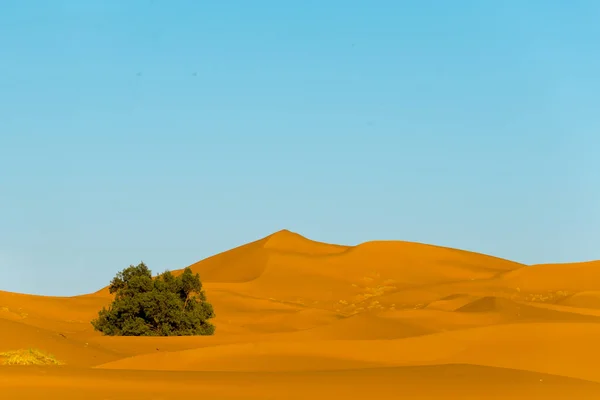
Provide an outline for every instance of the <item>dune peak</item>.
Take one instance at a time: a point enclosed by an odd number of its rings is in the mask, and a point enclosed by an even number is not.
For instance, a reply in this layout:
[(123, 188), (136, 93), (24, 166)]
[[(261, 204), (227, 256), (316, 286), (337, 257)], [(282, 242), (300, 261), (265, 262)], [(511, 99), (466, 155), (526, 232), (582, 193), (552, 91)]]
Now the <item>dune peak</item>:
[(345, 246), (315, 241), (295, 232), (286, 229), (282, 229), (266, 237), (262, 248), (277, 251), (311, 254), (324, 254), (335, 253), (346, 250), (350, 246)]
[(306, 240), (310, 240), (309, 239), (301, 235), (300, 234), (287, 229), (282, 229), (280, 230), (275, 232), (270, 235), (266, 236), (269, 238), (277, 237), (290, 238), (302, 238)]

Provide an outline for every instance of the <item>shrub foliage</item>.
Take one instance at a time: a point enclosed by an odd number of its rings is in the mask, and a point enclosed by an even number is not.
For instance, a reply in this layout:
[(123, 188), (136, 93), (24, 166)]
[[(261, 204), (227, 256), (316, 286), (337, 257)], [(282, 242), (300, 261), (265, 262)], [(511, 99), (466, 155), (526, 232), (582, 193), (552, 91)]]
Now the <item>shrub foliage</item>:
[(103, 308), (99, 313), (97, 318), (91, 322), (95, 330), (111, 336), (171, 336), (212, 335), (216, 327), (207, 321), (215, 316), (212, 305), (206, 301), (199, 275), (193, 274), (190, 268), (186, 268), (182, 274), (176, 277), (168, 270), (155, 278), (143, 262), (136, 266), (131, 266), (118, 273), (111, 282), (109, 288), (110, 293), (115, 295), (114, 302), (107, 308)]

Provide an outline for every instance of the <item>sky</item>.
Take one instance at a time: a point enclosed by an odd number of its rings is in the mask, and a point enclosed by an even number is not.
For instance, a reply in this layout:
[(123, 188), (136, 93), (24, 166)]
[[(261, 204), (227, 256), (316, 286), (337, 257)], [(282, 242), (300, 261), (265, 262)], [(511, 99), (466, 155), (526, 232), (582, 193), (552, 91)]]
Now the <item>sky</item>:
[(2, 0), (0, 22), (0, 290), (62, 296), (90, 293), (107, 285), (118, 270), (143, 261), (155, 272), (182, 268), (201, 259), (287, 228), (317, 241), (353, 245), (372, 240), (406, 240), (470, 250), (529, 264), (600, 259), (600, 52), (600, 3), (596, 1), (328, 0), (283, 1), (277, 0), (128, 0)]

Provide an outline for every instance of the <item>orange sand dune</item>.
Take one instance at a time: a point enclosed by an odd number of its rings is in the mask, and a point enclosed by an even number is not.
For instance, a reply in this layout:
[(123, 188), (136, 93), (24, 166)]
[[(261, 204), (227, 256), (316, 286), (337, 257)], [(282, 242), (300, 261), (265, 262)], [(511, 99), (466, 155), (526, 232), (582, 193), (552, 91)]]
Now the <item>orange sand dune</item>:
[(37, 367), (0, 366), (0, 384), (4, 398), (123, 399), (209, 395), (215, 399), (397, 398), (400, 394), (409, 398), (479, 399), (522, 398), (600, 398), (600, 373), (596, 367), (600, 352), (600, 262), (527, 266), (482, 254), (417, 243), (394, 241), (368, 242), (354, 247), (315, 242), (285, 230), (193, 264), (190, 268), (201, 275), (208, 298), (216, 310), (216, 335), (208, 337), (105, 337), (94, 331), (89, 322), (112, 299), (106, 287), (92, 294), (73, 297), (49, 297), (0, 292), (0, 352), (34, 347), (51, 353), (65, 365)]
[(504, 280), (513, 286), (521, 288), (523, 290), (534, 292), (553, 291), (577, 292), (598, 290), (600, 287), (600, 275), (597, 270), (600, 270), (600, 261), (595, 261), (591, 262), (587, 262), (564, 264), (551, 264), (535, 265), (528, 268), (524, 268), (516, 270), (504, 276)]

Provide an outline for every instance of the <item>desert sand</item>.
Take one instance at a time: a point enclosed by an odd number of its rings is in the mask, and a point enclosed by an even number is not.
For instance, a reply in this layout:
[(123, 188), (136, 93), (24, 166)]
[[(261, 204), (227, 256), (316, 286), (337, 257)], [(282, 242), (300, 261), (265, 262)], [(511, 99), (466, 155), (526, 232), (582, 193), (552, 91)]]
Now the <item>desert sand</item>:
[(2, 399), (168, 399), (183, 398), (240, 399), (528, 399), (600, 399), (600, 262), (529, 266), (481, 254), (417, 243), (394, 241), (368, 242), (354, 247), (314, 242), (296, 233), (285, 230), (193, 264), (191, 268), (201, 276), (208, 300), (215, 307), (216, 334), (209, 337), (106, 337), (94, 331), (89, 321), (112, 299), (107, 289), (77, 297), (49, 297), (0, 292), (0, 353), (32, 348), (50, 353), (64, 365), (25, 366), (0, 365), (0, 391)]

